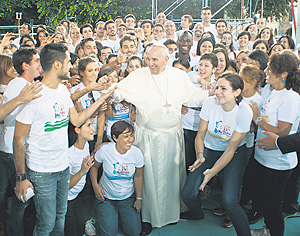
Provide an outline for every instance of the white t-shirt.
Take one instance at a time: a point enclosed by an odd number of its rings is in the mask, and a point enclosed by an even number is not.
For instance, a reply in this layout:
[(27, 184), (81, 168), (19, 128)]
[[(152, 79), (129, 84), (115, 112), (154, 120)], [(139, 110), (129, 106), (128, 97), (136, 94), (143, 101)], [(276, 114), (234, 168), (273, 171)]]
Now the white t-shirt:
[[(291, 90), (284, 89), (276, 91), (275, 89), (271, 91), (270, 96), (265, 99), (264, 102), (259, 111), (261, 116), (264, 121), (273, 126), (278, 127), (278, 121), (288, 122), (288, 123), (292, 124), (289, 134), (296, 133), (299, 124), (300, 104), (300, 99), (299, 95), (295, 92)], [(265, 151), (256, 147), (255, 150), (255, 159), (262, 165), (272, 169), (281, 170), (286, 170), (294, 168), (297, 164), (297, 157), (296, 152), (286, 153), (288, 154), (282, 154), (280, 150), (275, 150)], [(257, 134), (257, 138), (261, 138), (266, 136), (262, 132), (263, 130), (258, 126)], [(264, 90), (269, 88), (266, 86)]]
[(105, 40), (104, 40), (100, 43), (104, 46), (107, 46), (113, 49), (113, 53), (117, 54), (118, 53), (120, 48), (120, 43), (119, 45), (120, 40), (118, 39), (114, 41), (109, 39)]
[[(250, 101), (254, 101), (258, 106), (258, 108), (260, 108), (264, 101), (262, 97), (256, 92), (253, 96), (246, 98), (245, 96), (243, 99), (247, 104), (251, 105)], [(254, 132), (250, 131), (246, 134), (245, 140), (246, 138), (246, 144), (247, 148), (253, 147), (254, 143), (254, 140), (255, 136)]]
[[(189, 61), (191, 69), (193, 70), (191, 71), (198, 71), (198, 67), (200, 59), (200, 56), (193, 56), (191, 53), (189, 56), (188, 62)], [(170, 53), (169, 59), (167, 65), (172, 66), (173, 62), (178, 58), (176, 58), (178, 51), (177, 53), (176, 51), (171, 54)]]
[[(208, 122), (208, 129), (204, 140), (204, 144), (207, 148), (218, 151), (224, 151), (226, 148), (234, 131), (241, 133), (246, 133), (250, 130), (250, 126), (252, 119), (253, 114), (251, 109), (248, 104), (242, 101), (231, 110), (232, 111), (227, 112), (223, 110), (222, 106), (218, 104), (215, 96), (207, 98), (204, 102), (200, 115), (200, 118)], [(239, 146), (245, 145), (245, 137), (241, 142)]]
[(34, 171), (41, 172), (58, 172), (68, 168), (68, 133), (69, 113), (69, 109), (74, 106), (68, 90), (65, 85), (59, 84), (57, 89), (52, 89), (42, 84), (41, 97), (26, 104), (22, 107), (17, 115), (16, 120), (24, 124), (32, 125), (26, 138), (26, 151), (25, 155), (28, 168)]
[[(95, 101), (100, 98), (101, 94), (97, 91), (93, 91), (91, 92), (93, 96), (92, 97), (90, 93), (87, 93), (78, 99), (82, 109), (83, 110), (87, 109), (88, 107), (92, 105), (92, 99), (94, 98)], [(100, 113), (96, 112), (98, 113), (94, 113), (92, 117), (92, 123), (94, 130), (94, 135), (98, 134), (97, 133), (97, 124), (98, 114)], [(84, 84), (82, 82), (75, 86), (70, 89), (71, 94), (75, 93), (75, 92), (78, 88), (81, 90), (85, 88), (86, 88)]]
[(216, 39), (217, 34), (216, 27), (215, 29), (215, 24), (210, 24), (210, 27), (205, 27), (204, 25), (204, 32), (206, 32), (210, 31), (212, 34), (213, 32), (213, 34)]
[[(69, 148), (68, 151), (68, 160), (69, 164), (70, 176), (71, 177), (80, 171), (83, 160), (85, 158), (90, 155), (89, 154), (89, 145), (87, 141), (82, 151), (74, 146), (74, 145)], [(85, 185), (86, 181), (86, 175), (84, 175), (77, 183), (73, 188), (69, 189), (68, 194), (68, 200), (72, 200), (76, 198), (78, 195), (83, 189)]]
[[(20, 106), (19, 106), (7, 116), (4, 120), (4, 124), (3, 139), (1, 134), (0, 146), (0, 150), (4, 152), (12, 154), (13, 152), (13, 139), (14, 135), (15, 127), (16, 116), (20, 108)], [(22, 90), (26, 85), (26, 84), (30, 84), (27, 80), (21, 77), (18, 77), (12, 80), (11, 80), (7, 86), (3, 95), (3, 103), (6, 103), (15, 98), (19, 95)]]
[(99, 182), (99, 184), (103, 190), (106, 198), (113, 200), (121, 200), (125, 199), (129, 197), (133, 194), (134, 190), (134, 184), (133, 177), (135, 173), (135, 168), (140, 168), (144, 166), (144, 158), (141, 150), (136, 147), (132, 145), (130, 150), (128, 150), (125, 154), (121, 154), (116, 150), (115, 143), (111, 142), (102, 146), (95, 154), (95, 160), (100, 163), (103, 163), (103, 174)]
[[(198, 108), (191, 108), (187, 107), (188, 112), (185, 114), (181, 114), (181, 118), (182, 128), (185, 129), (189, 130), (198, 131), (200, 119), (200, 114), (201, 108), (197, 107)], [(201, 84), (197, 83), (197, 79), (199, 78), (199, 74), (198, 73), (194, 71), (189, 71), (188, 74), (195, 87), (202, 89), (203, 88)]]
[[(4, 138), (4, 120), (0, 120), (0, 144)], [(0, 84), (0, 93), (2, 96), (4, 92), (7, 86), (7, 85)], [(0, 101), (0, 106), (3, 105), (3, 100)]]

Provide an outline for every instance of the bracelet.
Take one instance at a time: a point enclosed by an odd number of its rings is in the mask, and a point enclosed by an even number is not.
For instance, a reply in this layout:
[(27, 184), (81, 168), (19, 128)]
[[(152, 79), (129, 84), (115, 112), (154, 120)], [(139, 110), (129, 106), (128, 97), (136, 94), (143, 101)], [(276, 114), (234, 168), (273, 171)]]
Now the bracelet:
[(258, 122), (262, 121), (262, 117), (258, 116), (256, 120), (254, 122), (257, 126), (258, 124)]
[(203, 156), (203, 152), (197, 152), (196, 156), (198, 156), (198, 154), (202, 153)]
[(142, 200), (142, 198), (140, 197), (136, 197), (137, 200)]

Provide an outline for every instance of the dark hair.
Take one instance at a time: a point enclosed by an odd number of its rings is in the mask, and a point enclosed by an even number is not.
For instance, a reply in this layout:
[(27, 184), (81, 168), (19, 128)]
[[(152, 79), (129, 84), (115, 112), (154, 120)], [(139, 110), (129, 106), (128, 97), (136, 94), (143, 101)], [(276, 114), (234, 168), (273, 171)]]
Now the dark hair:
[(110, 66), (106, 67), (102, 69), (101, 70), (99, 76), (100, 77), (105, 76), (103, 75), (107, 75), (113, 72), (114, 71), (115, 71), (117, 70), (113, 67), (108, 67)]
[(282, 42), (280, 41), (284, 38), (287, 38), (289, 45), (289, 49), (290, 49), (294, 50), (295, 48), (295, 44), (293, 39), (291, 39), (293, 38), (287, 35), (283, 35), (285, 36), (281, 36), (278, 41), (278, 42)]
[(253, 60), (258, 61), (260, 64), (260, 70), (264, 71), (267, 66), (268, 62), (269, 62), (269, 58), (267, 54), (264, 52), (260, 50), (256, 50), (252, 51), (252, 52), (248, 54), (248, 57)]
[(191, 68), (190, 67), (190, 64), (188, 60), (184, 58), (180, 58), (182, 57), (178, 58), (177, 59), (173, 61), (172, 65), (173, 67), (177, 64), (181, 64), (183, 66), (187, 69)]
[(79, 58), (77, 54), (71, 52), (70, 55), (71, 60), (70, 61), (72, 65), (76, 62)]
[(247, 35), (250, 42), (251, 37), (250, 33), (247, 31), (242, 31), (242, 32), (238, 34), (237, 40), (241, 37), (245, 35)]
[(86, 42), (92, 41), (96, 41), (92, 38), (85, 38), (81, 40), (80, 43), (82, 50), (84, 47)]
[(214, 34), (210, 31), (205, 31), (207, 32), (203, 32), (201, 36), (201, 40), (202, 38), (206, 38), (208, 36), (204, 37), (204, 35), (208, 33), (210, 35), (210, 39), (211, 37), (215, 43), (215, 40), (216, 42)]
[(274, 36), (272, 30), (268, 27), (264, 27), (264, 29), (263, 27), (257, 36), (257, 38), (261, 38), (262, 31), (263, 32), (265, 29), (269, 29), (270, 31), (270, 38), (267, 43), (268, 43), (268, 45), (269, 47), (274, 44), (274, 39), (273, 41)]
[(210, 61), (213, 67), (214, 68), (218, 66), (218, 60), (217, 56), (213, 53), (205, 53), (200, 57), (199, 64), (202, 60), (206, 59)]
[[(249, 31), (249, 28), (253, 25), (257, 26), (256, 25), (255, 23), (251, 23), (249, 24), (245, 27), (243, 31)], [(259, 30), (257, 27), (257, 35), (259, 31)]]
[(87, 28), (87, 27), (91, 28), (92, 32), (93, 30), (93, 28), (91, 24), (84, 24), (80, 26), (80, 31), (81, 35), (83, 32), (83, 28)]
[(86, 66), (90, 63), (94, 62), (97, 63), (96, 59), (94, 57), (89, 56), (82, 58), (78, 61), (78, 71), (81, 78), (80, 72), (84, 72), (86, 70)]
[(272, 52), (272, 51), (275, 46), (279, 45), (284, 49), (285, 49), (284, 45), (279, 42), (278, 42), (274, 44), (270, 47), (268, 54), (269, 54), (270, 57)]
[(221, 41), (220, 43), (216, 43), (215, 45), (215, 49), (220, 48), (226, 50), (226, 48), (225, 43), (224, 45)]
[[(27, 39), (23, 40), (23, 44), (22, 45), (20, 45), (20, 48), (21, 46), (25, 46), (25, 45), (27, 46), (27, 44), (26, 43), (29, 42), (29, 41), (33, 43), (34, 46), (34, 41), (32, 39), (28, 38)], [(29, 45), (28, 46), (29, 46)]]
[(286, 90), (287, 89), (291, 89), (299, 93), (300, 91), (300, 70), (298, 67), (296, 62), (292, 56), (286, 53), (281, 53), (277, 54), (274, 54), (270, 59), (269, 66), (273, 74), (278, 75), (278, 76), (286, 72), (288, 73), (285, 83)]
[(28, 30), (32, 31), (32, 25), (29, 23), (23, 23), (24, 26), (25, 24), (28, 28)]
[(127, 18), (133, 18), (136, 23), (136, 19), (134, 15), (132, 14), (127, 14), (124, 18), (125, 22)]
[(111, 53), (113, 54), (109, 54), (106, 61), (106, 64), (109, 64), (110, 59), (113, 58), (117, 58), (117, 54)]
[(122, 19), (123, 20), (121, 16), (117, 16), (116, 15), (115, 20), (118, 19)]
[(111, 137), (113, 138), (114, 142), (116, 142), (114, 138), (118, 139), (119, 135), (123, 133), (127, 130), (128, 130), (128, 133), (134, 133), (134, 127), (130, 124), (127, 122), (123, 120), (119, 121), (118, 121), (113, 124), (111, 128)]
[(157, 26), (162, 28), (163, 30), (164, 28), (164, 26), (162, 24), (158, 23), (157, 23), (153, 26), (156, 27)]
[(122, 26), (126, 28), (127, 31), (127, 26), (123, 23), (122, 23), (118, 25), (118, 27)]
[(256, 66), (254, 65), (244, 64), (241, 66), (240, 73), (242, 78), (247, 82), (249, 82), (255, 80), (257, 81), (256, 86), (255, 85), (256, 90), (258, 89), (261, 84), (264, 80), (265, 79), (265, 75), (263, 71)]
[(144, 19), (141, 23), (141, 28), (144, 24), (149, 23), (151, 25), (151, 29), (154, 27), (153, 22), (151, 20), (147, 19), (145, 21)]
[(66, 22), (68, 26), (68, 29), (66, 29), (67, 34), (69, 34), (70, 28), (70, 21), (66, 19), (64, 19), (62, 20), (58, 23), (64, 26), (64, 25), (62, 24)]
[[(75, 131), (76, 126), (75, 126), (70, 122), (69, 121), (68, 130), (68, 141), (69, 147), (73, 146), (77, 140), (78, 139), (78, 135)], [(80, 128), (79, 129), (87, 122), (85, 120), (85, 122), (81, 124), (81, 125), (76, 128)]]
[(113, 53), (113, 49), (111, 47), (107, 46), (103, 46), (100, 51), (100, 55), (98, 56), (101, 56), (102, 50), (107, 49), (109, 48), (111, 51), (111, 53)]
[(226, 65), (225, 70), (227, 70), (229, 65), (229, 57), (227, 52), (226, 49), (220, 48), (216, 48), (213, 52), (215, 55), (220, 52), (224, 54)]
[(238, 69), (236, 60), (229, 60), (228, 68), (230, 66), (236, 71), (234, 72), (238, 72)]
[(121, 39), (119, 43), (121, 48), (122, 48), (124, 41), (132, 41), (136, 47), (138, 45), (135, 44), (135, 40), (134, 36), (127, 34), (125, 34)]
[(206, 37), (201, 39), (198, 41), (196, 52), (196, 55), (201, 56), (200, 52), (200, 48), (202, 44), (206, 41), (210, 41), (211, 42), (213, 46), (213, 49), (214, 51), (215, 43), (214, 39), (209, 37)]
[(24, 40), (27, 38), (32, 40), (34, 43), (34, 41), (33, 37), (29, 34), (23, 34), (25, 35), (21, 36), (20, 41), (20, 45), (22, 45)]
[(225, 23), (226, 28), (227, 26), (227, 21), (224, 19), (218, 19), (215, 24), (215, 27), (217, 27), (218, 23), (222, 22)]
[(269, 50), (269, 46), (267, 42), (265, 40), (261, 39), (256, 39), (258, 40), (255, 40), (252, 46), (252, 49), (255, 50), (255, 48), (258, 44), (263, 43), (266, 47), (268, 53)]
[(109, 21), (106, 21), (104, 25), (104, 29), (107, 30), (107, 25), (110, 24), (114, 24), (116, 23), (112, 20), (107, 20)]
[(64, 40), (60, 41), (60, 43), (63, 42), (66, 43), (65, 35), (60, 32), (56, 32), (54, 35), (54, 38), (56, 35), (60, 35), (64, 38), (62, 39)]
[[(219, 79), (222, 78), (226, 79), (230, 84), (234, 92), (235, 91), (239, 89), (242, 91), (244, 88), (244, 84), (243, 80), (237, 73), (233, 72), (225, 72), (220, 75)], [(235, 100), (238, 106), (240, 102), (241, 102), (243, 98), (242, 93), (240, 93), (240, 94)]]
[(65, 59), (67, 56), (66, 51), (67, 53), (68, 49), (64, 44), (58, 43), (51, 43), (46, 45), (42, 48), (42, 49), (40, 53), (40, 62), (44, 72), (47, 72), (51, 70), (54, 62), (57, 61), (58, 61), (63, 64)]
[(31, 47), (23, 47), (17, 50), (13, 53), (13, 65), (19, 75), (21, 75), (25, 72), (24, 71), (22, 67), (22, 63), (25, 62), (26, 64), (30, 64), (31, 61), (33, 57), (33, 55), (39, 54), (37, 53), (39, 52), (35, 49)]
[(130, 61), (134, 60), (138, 60), (140, 63), (142, 68), (143, 66), (143, 62), (141, 58), (135, 55), (130, 56), (127, 60), (127, 66), (130, 62)]
[(172, 39), (168, 39), (163, 43), (165, 46), (173, 44), (178, 44)]
[(189, 23), (193, 23), (193, 19), (191, 15), (187, 14), (184, 15), (180, 18), (183, 18), (188, 19)]
[(43, 33), (47, 36), (49, 36), (49, 33), (45, 30), (39, 30), (36, 35), (35, 37), (36, 39), (36, 43), (35, 47), (37, 48), (41, 46), (41, 43), (39, 39), (39, 34)]

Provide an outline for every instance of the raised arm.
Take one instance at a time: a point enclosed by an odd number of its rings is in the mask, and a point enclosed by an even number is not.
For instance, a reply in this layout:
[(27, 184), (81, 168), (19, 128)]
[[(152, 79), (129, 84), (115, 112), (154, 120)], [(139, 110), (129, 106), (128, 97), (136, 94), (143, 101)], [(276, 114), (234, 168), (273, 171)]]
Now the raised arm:
[(41, 97), (41, 95), (36, 95), (42, 90), (41, 85), (42, 84), (37, 81), (31, 85), (27, 84), (23, 89), (19, 95), (15, 98), (0, 106), (0, 120), (2, 120), (17, 108), (19, 105), (27, 103), (37, 98)]

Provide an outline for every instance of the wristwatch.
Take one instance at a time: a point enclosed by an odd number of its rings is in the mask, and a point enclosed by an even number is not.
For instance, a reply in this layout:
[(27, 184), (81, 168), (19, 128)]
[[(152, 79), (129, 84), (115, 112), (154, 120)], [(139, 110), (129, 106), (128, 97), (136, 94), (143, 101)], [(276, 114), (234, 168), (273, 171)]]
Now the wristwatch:
[(260, 116), (258, 116), (256, 120), (254, 122), (257, 126), (258, 124), (257, 123), (262, 120), (262, 117)]
[(17, 182), (23, 181), (27, 179), (26, 174), (16, 174), (15, 177)]

